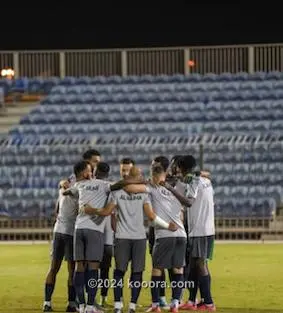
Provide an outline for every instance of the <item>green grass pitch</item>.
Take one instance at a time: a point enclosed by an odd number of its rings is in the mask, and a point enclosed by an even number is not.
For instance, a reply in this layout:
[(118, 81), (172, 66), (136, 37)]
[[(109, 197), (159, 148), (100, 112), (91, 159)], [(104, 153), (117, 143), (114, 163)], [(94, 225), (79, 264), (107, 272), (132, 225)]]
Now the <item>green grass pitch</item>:
[[(283, 287), (283, 250), (281, 244), (215, 244), (214, 259), (210, 264), (212, 276), (212, 290), (218, 312), (233, 313), (247, 312), (252, 313), (283, 313), (283, 303), (282, 299)], [(36, 245), (16, 245), (0, 245), (0, 312), (14, 313), (31, 312), (41, 312), (45, 276), (49, 266), (49, 254), (50, 248), (48, 244)], [(64, 263), (62, 269), (58, 276), (56, 288), (53, 297), (53, 309), (58, 312), (64, 312), (66, 305), (66, 267)], [(138, 309), (139, 313), (145, 311), (145, 307), (150, 304), (150, 290), (146, 289), (141, 292), (139, 303), (144, 306)], [(151, 263), (148, 256), (147, 263), (147, 269), (143, 280), (149, 280)], [(129, 289), (124, 289), (125, 303), (129, 300)], [(113, 290), (109, 291), (109, 302), (112, 302)], [(168, 290), (168, 300), (170, 291)]]

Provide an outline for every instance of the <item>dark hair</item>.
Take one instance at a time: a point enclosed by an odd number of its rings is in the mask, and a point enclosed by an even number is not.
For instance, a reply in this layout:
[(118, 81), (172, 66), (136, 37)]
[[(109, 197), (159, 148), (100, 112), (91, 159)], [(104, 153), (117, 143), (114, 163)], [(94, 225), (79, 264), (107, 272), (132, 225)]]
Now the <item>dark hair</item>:
[(172, 163), (177, 163), (179, 159), (180, 160), (183, 156), (184, 155), (174, 155), (171, 159), (171, 163), (174, 162)]
[(191, 171), (195, 168), (197, 164), (196, 163), (196, 159), (191, 155), (186, 155), (182, 157), (177, 161), (178, 166), (183, 173), (186, 173)]
[(120, 162), (120, 164), (131, 164), (135, 165), (135, 161), (133, 159), (129, 158), (123, 158)]
[(89, 165), (89, 163), (87, 161), (83, 160), (78, 162), (74, 165), (73, 171), (74, 169), (74, 173), (76, 177), (80, 175)]
[(93, 149), (91, 149), (87, 150), (83, 155), (83, 159), (85, 160), (88, 160), (92, 158), (94, 156), (101, 156), (101, 155), (97, 150)]
[(102, 177), (108, 176), (108, 175), (110, 171), (110, 167), (108, 163), (102, 162), (100, 162), (97, 164), (95, 176), (98, 178), (98, 176), (104, 176)]
[(160, 165), (153, 165), (151, 169), (153, 175), (155, 174), (160, 175), (158, 174), (163, 174), (165, 172), (164, 168)]
[(167, 158), (164, 156), (157, 156), (159, 157), (155, 157), (153, 161), (157, 163), (161, 163), (159, 164), (163, 167), (164, 171), (167, 171), (168, 168), (170, 163), (169, 162), (168, 158)]

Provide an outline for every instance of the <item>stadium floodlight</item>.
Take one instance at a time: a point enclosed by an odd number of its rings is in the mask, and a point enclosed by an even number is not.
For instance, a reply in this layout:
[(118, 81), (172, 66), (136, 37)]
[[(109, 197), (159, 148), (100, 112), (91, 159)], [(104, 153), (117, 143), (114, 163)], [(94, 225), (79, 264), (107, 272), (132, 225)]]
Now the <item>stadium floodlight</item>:
[(15, 73), (13, 69), (9, 68), (7, 69), (2, 69), (1, 72), (1, 76), (6, 78), (10, 78), (10, 79), (14, 77)]

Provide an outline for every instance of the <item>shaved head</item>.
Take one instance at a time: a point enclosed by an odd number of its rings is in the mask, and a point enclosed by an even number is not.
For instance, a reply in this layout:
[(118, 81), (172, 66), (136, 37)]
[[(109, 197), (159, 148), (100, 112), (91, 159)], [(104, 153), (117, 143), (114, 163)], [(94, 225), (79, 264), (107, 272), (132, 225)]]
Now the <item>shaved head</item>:
[(142, 172), (140, 168), (135, 166), (132, 166), (129, 173), (129, 177), (134, 178), (140, 178), (142, 176)]

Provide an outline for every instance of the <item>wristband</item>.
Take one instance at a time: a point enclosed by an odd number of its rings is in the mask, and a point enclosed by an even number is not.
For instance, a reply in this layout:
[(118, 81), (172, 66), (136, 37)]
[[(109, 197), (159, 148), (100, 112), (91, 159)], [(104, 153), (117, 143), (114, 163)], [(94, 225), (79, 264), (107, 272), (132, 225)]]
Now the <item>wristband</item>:
[(169, 229), (169, 223), (166, 222), (158, 216), (156, 216), (154, 220), (153, 221), (153, 222), (155, 226), (159, 226), (166, 229)]

